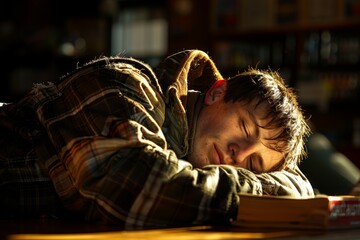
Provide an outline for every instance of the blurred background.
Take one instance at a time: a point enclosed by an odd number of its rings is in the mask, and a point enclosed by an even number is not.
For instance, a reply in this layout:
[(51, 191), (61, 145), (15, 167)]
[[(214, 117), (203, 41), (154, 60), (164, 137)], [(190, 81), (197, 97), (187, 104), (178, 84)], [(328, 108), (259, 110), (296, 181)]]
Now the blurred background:
[(0, 50), (1, 58), (0, 101), (7, 102), (16, 100), (28, 91), (34, 83), (52, 81), (73, 70), (78, 66), (100, 56), (119, 55), (139, 58), (154, 67), (165, 56), (184, 49), (194, 48), (206, 51), (213, 59), (225, 77), (230, 76), (249, 67), (278, 70), (288, 83), (298, 91), (300, 101), (307, 116), (318, 131), (327, 136), (336, 147), (353, 161), (356, 165), (360, 166), (360, 6), (360, 0), (167, 0), (38, 0), (13, 0), (3, 2), (0, 11)]

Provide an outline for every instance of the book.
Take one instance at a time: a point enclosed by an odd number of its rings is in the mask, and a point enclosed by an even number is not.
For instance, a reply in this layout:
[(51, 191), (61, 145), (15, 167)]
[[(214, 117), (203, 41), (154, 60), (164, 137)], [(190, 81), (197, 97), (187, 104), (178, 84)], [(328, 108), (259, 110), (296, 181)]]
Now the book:
[(333, 24), (339, 21), (343, 20), (344, 10), (344, 0), (319, 0), (315, 1), (311, 0), (301, 0), (298, 5), (299, 11), (299, 24), (306, 26), (310, 26), (316, 24)]
[(311, 198), (296, 198), (277, 196), (259, 196), (247, 194), (239, 194), (240, 202), (237, 214), (237, 218), (232, 222), (232, 226), (263, 228), (310, 229), (337, 229), (360, 228), (360, 197), (348, 195), (339, 196), (317, 195)]
[(250, 0), (252, 1), (244, 0), (238, 0), (238, 9), (237, 11), (239, 16), (238, 29), (239, 31), (265, 30), (276, 26), (276, 0)]

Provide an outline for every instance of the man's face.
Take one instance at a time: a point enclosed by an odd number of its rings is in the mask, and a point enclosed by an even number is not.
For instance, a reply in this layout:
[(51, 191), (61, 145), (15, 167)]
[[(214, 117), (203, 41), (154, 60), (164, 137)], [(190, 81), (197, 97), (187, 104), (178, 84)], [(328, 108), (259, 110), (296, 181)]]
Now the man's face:
[(225, 103), (223, 100), (226, 89), (227, 83), (225, 80), (223, 83), (210, 89), (205, 97), (205, 105), (201, 111), (198, 119), (194, 142), (193, 151), (189, 154), (188, 159), (195, 167), (200, 167), (211, 164), (219, 165), (224, 164), (242, 167), (257, 173), (268, 172), (283, 159), (283, 154), (267, 147), (275, 142), (270, 142), (266, 139), (272, 138), (278, 133), (279, 129), (274, 129), (270, 130), (257, 127), (266, 123), (264, 119), (264, 110), (267, 104), (262, 104), (255, 109), (251, 104), (247, 105), (237, 102), (231, 102)]

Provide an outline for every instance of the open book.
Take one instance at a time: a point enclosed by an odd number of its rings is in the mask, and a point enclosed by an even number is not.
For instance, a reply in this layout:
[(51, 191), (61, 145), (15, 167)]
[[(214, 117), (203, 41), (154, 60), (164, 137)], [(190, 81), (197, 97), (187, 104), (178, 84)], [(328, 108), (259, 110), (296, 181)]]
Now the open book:
[(237, 218), (232, 223), (233, 225), (243, 227), (268, 228), (293, 228), (316, 229), (329, 229), (352, 228), (360, 228), (360, 196), (336, 196), (318, 195), (313, 198), (304, 198), (302, 199), (286, 197), (264, 196), (258, 196), (247, 194), (241, 194)]

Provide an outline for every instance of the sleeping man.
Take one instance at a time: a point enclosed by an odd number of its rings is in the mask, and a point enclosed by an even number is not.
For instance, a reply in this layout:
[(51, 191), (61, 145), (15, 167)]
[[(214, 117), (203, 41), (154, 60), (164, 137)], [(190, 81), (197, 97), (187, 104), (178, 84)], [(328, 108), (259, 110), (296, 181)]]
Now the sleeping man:
[(0, 107), (0, 175), (1, 217), (77, 216), (88, 221), (106, 224), (114, 224), (130, 228), (189, 226), (202, 224), (225, 225), (236, 217), (237, 208), (240, 203), (239, 192), (260, 195), (291, 196), (299, 198), (313, 196), (313, 187), (297, 167), (304, 155), (304, 140), (309, 130), (294, 93), (275, 72), (251, 69), (224, 80), (209, 55), (199, 50), (186, 50), (167, 57), (154, 69), (141, 62), (131, 58), (115, 57), (96, 59), (53, 83), (37, 84), (23, 99)]

